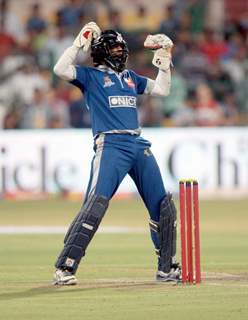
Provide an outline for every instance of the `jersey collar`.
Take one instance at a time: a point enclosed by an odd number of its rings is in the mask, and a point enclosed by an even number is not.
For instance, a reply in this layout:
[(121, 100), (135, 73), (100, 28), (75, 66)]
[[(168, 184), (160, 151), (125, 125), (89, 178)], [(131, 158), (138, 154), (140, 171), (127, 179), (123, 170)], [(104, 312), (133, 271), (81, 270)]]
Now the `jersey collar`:
[(108, 72), (110, 74), (118, 74), (120, 76), (126, 73), (127, 71), (127, 69), (126, 69), (119, 73), (110, 68), (105, 65), (101, 65), (97, 66), (97, 69), (100, 71), (104, 72)]

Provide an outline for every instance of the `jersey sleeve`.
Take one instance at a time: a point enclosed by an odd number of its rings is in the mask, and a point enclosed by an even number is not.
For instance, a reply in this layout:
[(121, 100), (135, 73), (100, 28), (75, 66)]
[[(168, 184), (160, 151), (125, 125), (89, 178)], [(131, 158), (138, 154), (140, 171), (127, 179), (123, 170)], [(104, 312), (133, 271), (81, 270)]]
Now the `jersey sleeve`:
[(130, 71), (132, 77), (136, 85), (138, 95), (139, 94), (143, 94), (146, 88), (148, 79), (145, 77), (141, 76), (137, 74), (133, 71)]
[(76, 78), (74, 80), (70, 81), (70, 83), (76, 86), (84, 92), (86, 90), (89, 83), (89, 71), (87, 67), (85, 67), (75, 66), (76, 72)]

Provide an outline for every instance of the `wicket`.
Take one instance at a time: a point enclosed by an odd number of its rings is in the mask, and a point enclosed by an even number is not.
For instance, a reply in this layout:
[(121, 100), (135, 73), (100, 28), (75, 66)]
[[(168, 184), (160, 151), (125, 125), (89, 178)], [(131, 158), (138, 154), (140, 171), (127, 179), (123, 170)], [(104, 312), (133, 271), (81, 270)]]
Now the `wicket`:
[[(195, 283), (197, 284), (201, 282), (200, 250), (199, 218), (198, 188), (198, 181), (191, 179), (186, 180), (180, 180), (179, 185), (180, 214), (180, 221), (181, 229), (180, 227), (181, 237), (181, 253), (182, 275), (182, 283)], [(192, 222), (194, 224), (194, 228), (192, 231)]]

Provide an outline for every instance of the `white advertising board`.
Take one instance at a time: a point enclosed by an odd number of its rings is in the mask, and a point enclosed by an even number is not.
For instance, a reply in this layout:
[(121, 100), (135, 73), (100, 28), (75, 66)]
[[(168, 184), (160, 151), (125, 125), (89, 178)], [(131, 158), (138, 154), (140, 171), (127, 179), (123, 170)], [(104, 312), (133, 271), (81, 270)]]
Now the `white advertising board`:
[[(176, 128), (170, 129), (160, 128), (158, 129), (143, 129), (142, 136), (152, 142), (152, 151), (156, 157), (167, 189), (175, 192), (178, 188), (178, 179), (189, 178), (194, 178), (198, 180), (202, 194), (213, 194), (220, 193), (228, 195), (239, 194), (248, 195), (248, 129), (244, 128)], [(45, 192), (51, 193), (63, 190), (69, 190), (73, 192), (85, 192), (89, 177), (91, 159), (94, 155), (92, 134), (90, 130), (51, 130), (37, 131), (32, 130), (28, 131), (0, 131), (0, 192), (16, 192), (21, 191), (34, 193)], [(117, 192), (131, 193), (136, 192), (136, 188), (131, 179), (126, 177)]]

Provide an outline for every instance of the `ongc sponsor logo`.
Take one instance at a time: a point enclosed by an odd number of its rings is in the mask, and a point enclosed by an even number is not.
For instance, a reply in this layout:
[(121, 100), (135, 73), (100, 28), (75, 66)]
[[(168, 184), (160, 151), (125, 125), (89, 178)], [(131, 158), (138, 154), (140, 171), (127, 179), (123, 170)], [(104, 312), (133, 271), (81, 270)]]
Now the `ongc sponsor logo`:
[(132, 96), (109, 96), (109, 104), (110, 108), (121, 107), (129, 107), (136, 108), (136, 97)]

